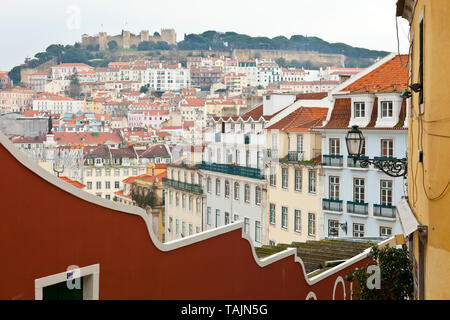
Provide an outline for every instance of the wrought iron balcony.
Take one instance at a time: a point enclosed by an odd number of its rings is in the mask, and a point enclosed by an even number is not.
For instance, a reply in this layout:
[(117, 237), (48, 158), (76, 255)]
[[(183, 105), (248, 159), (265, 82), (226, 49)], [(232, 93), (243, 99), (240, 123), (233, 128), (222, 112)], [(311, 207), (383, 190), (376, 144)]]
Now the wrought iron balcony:
[(246, 177), (257, 179), (265, 179), (262, 169), (246, 167), (235, 165), (224, 164), (210, 163), (202, 162), (201, 169), (211, 171), (223, 173), (232, 175), (236, 175)]
[(363, 156), (359, 157), (355, 164), (355, 162), (353, 157), (352, 156), (348, 156), (347, 161), (347, 167), (354, 168), (362, 168), (360, 164), (361, 160), (365, 160), (370, 158), (369, 157)]
[(323, 160), (322, 159), (323, 166), (344, 167), (343, 166), (343, 156), (341, 155), (324, 155), (322, 156)]
[(373, 215), (379, 217), (392, 218), (396, 218), (396, 208), (395, 206), (391, 206), (374, 204), (374, 208)]
[(350, 213), (358, 214), (363, 215), (368, 215), (368, 203), (356, 202), (347, 201), (347, 212)]
[(342, 212), (343, 210), (343, 201), (341, 200), (335, 200), (327, 199), (323, 199), (323, 210), (333, 211), (338, 212)]
[(165, 178), (163, 178), (163, 182), (167, 187), (171, 187), (182, 191), (191, 192), (189, 193), (203, 194), (203, 190), (201, 186), (200, 185), (187, 183), (174, 180)]

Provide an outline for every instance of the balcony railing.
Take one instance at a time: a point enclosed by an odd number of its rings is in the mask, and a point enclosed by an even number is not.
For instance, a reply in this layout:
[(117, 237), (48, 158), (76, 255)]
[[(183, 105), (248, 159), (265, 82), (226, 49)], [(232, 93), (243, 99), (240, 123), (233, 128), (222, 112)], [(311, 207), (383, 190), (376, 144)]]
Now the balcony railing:
[[(357, 160), (355, 164), (354, 159), (352, 156), (348, 156), (347, 161), (347, 167), (356, 168), (361, 168), (360, 164), (360, 160)], [(362, 156), (358, 158), (362, 160), (369, 159), (369, 157)]]
[(379, 217), (392, 218), (396, 218), (396, 207), (394, 206), (380, 205), (374, 204), (374, 208), (373, 215)]
[(304, 161), (304, 153), (300, 151), (289, 151), (288, 154), (288, 161)]
[(356, 202), (347, 201), (347, 212), (350, 213), (365, 215), (368, 215), (368, 203)]
[(201, 169), (211, 171), (234, 175), (242, 176), (257, 179), (265, 179), (264, 175), (261, 169), (255, 168), (246, 167), (235, 165), (224, 164), (210, 163), (202, 162)]
[(322, 155), (323, 159), (322, 161), (324, 166), (343, 167), (343, 156), (341, 155)]
[(176, 189), (183, 191), (190, 192), (190, 193), (203, 194), (203, 190), (201, 186), (200, 185), (187, 183), (174, 180), (165, 178), (163, 178), (163, 181), (166, 186), (175, 188)]
[(341, 200), (335, 200), (327, 199), (323, 199), (323, 210), (334, 211), (338, 212), (342, 212), (343, 210), (343, 201)]

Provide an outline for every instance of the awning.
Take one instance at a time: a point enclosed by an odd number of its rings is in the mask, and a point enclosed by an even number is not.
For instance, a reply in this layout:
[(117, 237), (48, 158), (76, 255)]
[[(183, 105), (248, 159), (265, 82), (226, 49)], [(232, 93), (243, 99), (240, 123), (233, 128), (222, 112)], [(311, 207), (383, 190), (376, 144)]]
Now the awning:
[(403, 231), (404, 236), (407, 237), (418, 229), (419, 225), (409, 205), (407, 200), (404, 198), (396, 205), (397, 211)]

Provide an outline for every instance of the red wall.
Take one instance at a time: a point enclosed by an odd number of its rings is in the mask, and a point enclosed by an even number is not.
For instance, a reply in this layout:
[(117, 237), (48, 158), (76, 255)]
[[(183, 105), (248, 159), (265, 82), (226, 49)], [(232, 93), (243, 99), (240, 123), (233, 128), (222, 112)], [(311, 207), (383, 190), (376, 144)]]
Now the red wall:
[[(49, 183), (19, 163), (4, 147), (0, 144), (0, 183), (1, 201), (0, 218), (0, 299), (34, 299), (34, 280), (65, 271), (70, 264), (82, 267), (100, 263), (100, 299), (303, 299), (313, 290), (319, 299), (331, 299), (336, 277), (345, 275), (355, 265), (325, 279), (311, 287), (305, 281), (301, 265), (294, 262), (293, 255), (263, 268), (255, 263), (248, 240), (242, 239), (240, 229), (185, 247), (168, 252), (161, 252), (153, 244), (144, 221), (141, 217), (112, 210), (84, 201)], [(342, 298), (343, 287), (339, 284), (336, 293)], [(347, 283), (346, 294), (349, 299), (349, 288)]]

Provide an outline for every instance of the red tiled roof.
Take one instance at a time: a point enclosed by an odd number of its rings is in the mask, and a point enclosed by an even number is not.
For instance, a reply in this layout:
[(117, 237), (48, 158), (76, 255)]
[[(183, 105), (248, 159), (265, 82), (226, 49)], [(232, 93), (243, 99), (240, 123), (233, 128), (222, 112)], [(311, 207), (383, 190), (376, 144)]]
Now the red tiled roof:
[(323, 127), (327, 129), (348, 128), (349, 126), (349, 122), (351, 115), (351, 98), (346, 98), (342, 99), (336, 99), (329, 122)]
[(373, 93), (376, 92), (392, 92), (396, 91), (399, 92), (407, 88), (409, 74), (408, 61), (408, 55), (397, 55), (371, 72), (359, 79), (343, 89), (341, 90), (344, 92), (360, 93), (369, 92)]
[(82, 132), (78, 133), (74, 132), (54, 132), (54, 139), (57, 143), (62, 144), (96, 144), (96, 145), (104, 143), (110, 141), (121, 144), (122, 140), (118, 133), (114, 132), (111, 133), (107, 132), (100, 132), (94, 136), (91, 132)]
[(297, 94), (296, 99), (296, 101), (301, 100), (321, 100), (329, 96), (327, 92), (320, 92), (318, 93), (307, 93)]
[(271, 126), (267, 128), (268, 130), (273, 129), (277, 129), (291, 131), (307, 131), (312, 128), (321, 124), (326, 118), (328, 112), (328, 108), (316, 107), (301, 107), (299, 108)]
[(65, 181), (71, 184), (76, 187), (81, 189), (87, 186), (78, 181), (76, 181), (64, 176), (61, 176), (60, 179)]

